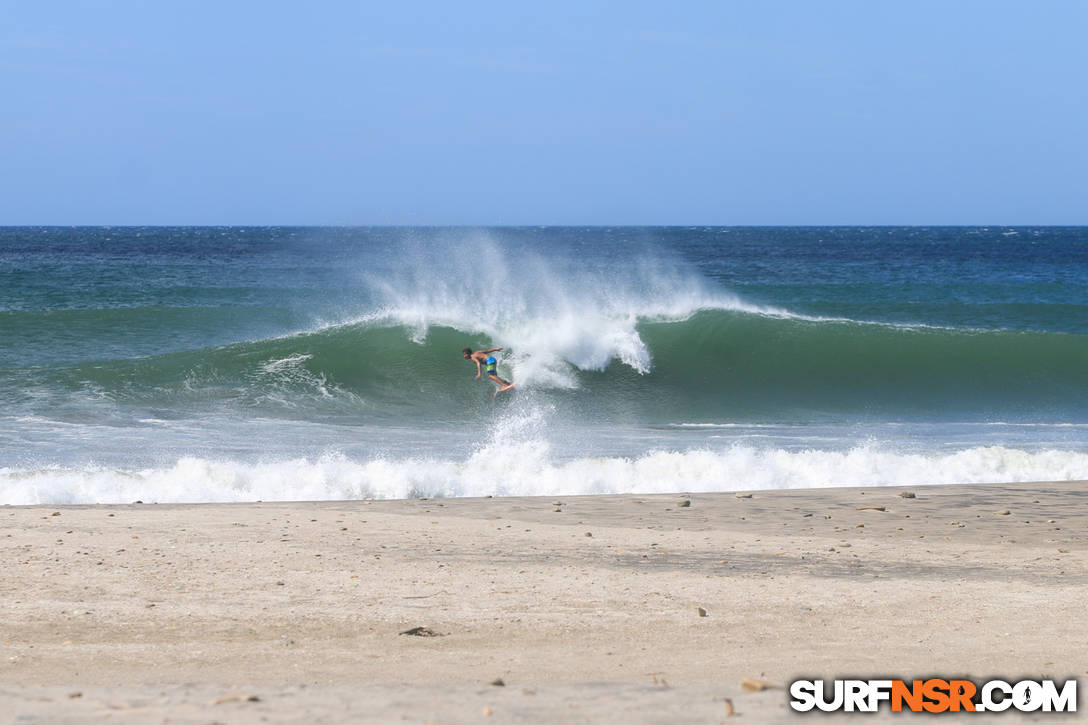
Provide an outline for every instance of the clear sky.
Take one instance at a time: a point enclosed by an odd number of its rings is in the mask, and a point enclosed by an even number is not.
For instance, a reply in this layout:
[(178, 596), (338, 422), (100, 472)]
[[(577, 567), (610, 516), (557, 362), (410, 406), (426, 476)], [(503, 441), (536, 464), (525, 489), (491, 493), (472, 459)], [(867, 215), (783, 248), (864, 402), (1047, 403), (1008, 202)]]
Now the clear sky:
[(1081, 0), (839, 0), (487, 2), (412, 1), (210, 2), (0, 0), (0, 224), (1088, 224), (1088, 2)]

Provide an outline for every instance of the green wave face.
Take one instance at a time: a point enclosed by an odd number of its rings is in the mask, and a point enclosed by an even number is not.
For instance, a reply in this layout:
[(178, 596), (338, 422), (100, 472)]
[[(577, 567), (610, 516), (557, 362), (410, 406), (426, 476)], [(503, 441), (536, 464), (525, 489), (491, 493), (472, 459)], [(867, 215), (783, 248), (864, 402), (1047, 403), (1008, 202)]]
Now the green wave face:
[[(1074, 334), (906, 327), (844, 321), (819, 321), (708, 309), (682, 321), (641, 321), (633, 329), (651, 359), (648, 370), (640, 371), (614, 357), (609, 363), (583, 369), (563, 357), (548, 358), (548, 330), (534, 332), (532, 347), (505, 340), (498, 371), (518, 384), (517, 396), (555, 404), (561, 412), (579, 419), (640, 423), (749, 421), (753, 420), (816, 421), (843, 416), (890, 420), (901, 418), (998, 420), (1004, 415), (1078, 421), (1084, 417), (1083, 391), (1088, 388), (1088, 337)], [(475, 366), (461, 357), (461, 348), (497, 345), (485, 335), (444, 327), (431, 327), (418, 342), (413, 330), (397, 324), (359, 323), (304, 334), (144, 358), (6, 371), (14, 384), (6, 394), (15, 401), (67, 400), (74, 394), (90, 396), (106, 405), (136, 406), (189, 413), (210, 407), (228, 407), (242, 414), (403, 424), (457, 423), (492, 397), (492, 383), (474, 380)]]
[(643, 327), (644, 338), (655, 353), (654, 369), (647, 382), (659, 381), (661, 388), (685, 394), (686, 402), (677, 409), (698, 409), (708, 418), (725, 409), (741, 415), (799, 416), (802, 420), (825, 413), (870, 414), (876, 416), (988, 416), (1011, 412), (1084, 415), (1080, 397), (1088, 381), (1088, 337), (1056, 333), (964, 330), (900, 327), (844, 321), (813, 321), (769, 318), (757, 315), (705, 312), (677, 326), (652, 324)]

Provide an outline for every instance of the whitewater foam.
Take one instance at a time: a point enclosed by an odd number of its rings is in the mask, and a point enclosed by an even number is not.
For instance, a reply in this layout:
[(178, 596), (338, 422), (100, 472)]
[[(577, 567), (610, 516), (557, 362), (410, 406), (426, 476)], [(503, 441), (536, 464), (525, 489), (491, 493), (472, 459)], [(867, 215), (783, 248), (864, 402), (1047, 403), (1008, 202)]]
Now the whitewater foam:
[(352, 460), (340, 454), (254, 463), (183, 456), (169, 467), (128, 470), (93, 466), (30, 469), (0, 468), (0, 504), (46, 504), (215, 502), (429, 497), (536, 496), (631, 493), (635, 494), (864, 486), (1088, 480), (1088, 453), (1057, 450), (1031, 452), (997, 446), (972, 448), (945, 454), (906, 454), (864, 446), (840, 452), (814, 450), (790, 451), (739, 445), (720, 451), (653, 451), (637, 457), (587, 457), (555, 461), (546, 442), (539, 440), (490, 443), (463, 461), (419, 458)]

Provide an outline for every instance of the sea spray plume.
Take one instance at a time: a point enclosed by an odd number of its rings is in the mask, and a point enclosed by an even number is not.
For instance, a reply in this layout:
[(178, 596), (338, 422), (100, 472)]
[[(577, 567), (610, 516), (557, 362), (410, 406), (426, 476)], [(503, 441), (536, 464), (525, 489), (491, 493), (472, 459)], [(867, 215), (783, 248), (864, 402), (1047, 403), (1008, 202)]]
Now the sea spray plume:
[(574, 248), (549, 257), (513, 239), (501, 239), (488, 232), (452, 232), (445, 238), (407, 241), (397, 255), (400, 263), (388, 274), (366, 274), (366, 283), (381, 306), (380, 316), (408, 327), (415, 342), (424, 342), (431, 327), (440, 326), (461, 330), (478, 345), (481, 340), (507, 348), (506, 363), (521, 386), (573, 388), (578, 384), (572, 368), (602, 371), (615, 359), (640, 373), (650, 372), (653, 357), (636, 328), (641, 320), (685, 319), (700, 309), (743, 307), (735, 297), (710, 290), (707, 282), (683, 262), (646, 247), (634, 244), (628, 253), (594, 261)]

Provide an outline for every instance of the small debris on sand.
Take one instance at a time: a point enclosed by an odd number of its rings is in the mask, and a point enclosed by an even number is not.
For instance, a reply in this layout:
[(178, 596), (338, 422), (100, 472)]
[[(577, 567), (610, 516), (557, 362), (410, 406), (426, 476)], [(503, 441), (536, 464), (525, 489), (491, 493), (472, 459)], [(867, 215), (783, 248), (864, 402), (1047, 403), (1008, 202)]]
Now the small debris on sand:
[(701, 607), (697, 607), (696, 611), (699, 617), (707, 617), (708, 615), (707, 610)]
[(691, 501), (687, 499), (681, 501), (676, 505), (679, 507), (690, 507), (691, 505)]
[(907, 491), (903, 491), (898, 493), (897, 495), (902, 498), (909, 499), (916, 499), (916, 494), (912, 492)]
[(743, 499), (752, 498), (754, 494), (750, 493), (737, 493), (736, 492), (735, 497), (739, 499)]
[(774, 689), (776, 686), (770, 683), (752, 678), (745, 678), (741, 680), (741, 685), (744, 690), (753, 692), (762, 691), (769, 689)]
[(859, 511), (868, 510), (878, 511), (882, 512), (887, 510), (885, 506), (859, 506), (855, 509)]
[(1010, 515), (1011, 511), (1007, 509), (1003, 509), (995, 512), (996, 515)]
[(403, 635), (423, 637), (433, 637), (446, 636), (429, 628), (421, 626), (419, 626), (401, 632), (398, 634)]
[(233, 702), (259, 702), (260, 698), (255, 695), (233, 694), (220, 697), (215, 699), (210, 702), (212, 706)]

